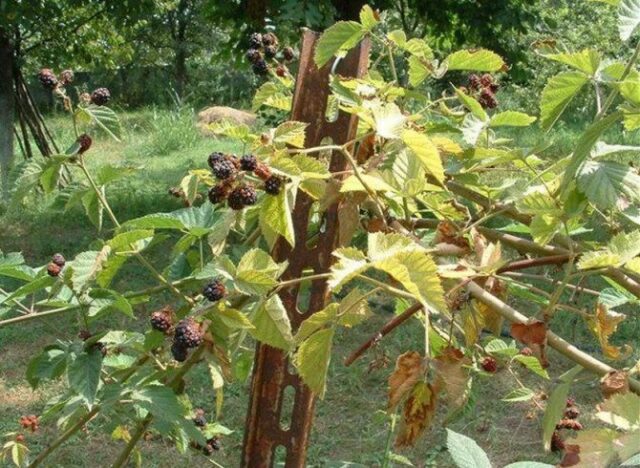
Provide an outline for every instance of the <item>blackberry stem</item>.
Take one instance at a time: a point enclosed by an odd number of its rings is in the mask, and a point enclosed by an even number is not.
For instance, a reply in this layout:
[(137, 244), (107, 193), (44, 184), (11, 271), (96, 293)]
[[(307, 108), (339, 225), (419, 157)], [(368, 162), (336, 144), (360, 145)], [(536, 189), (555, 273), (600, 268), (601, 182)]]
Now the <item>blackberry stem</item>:
[[(181, 299), (183, 299), (191, 306), (195, 305), (193, 299), (185, 295), (176, 288), (172, 283), (165, 279), (163, 275), (143, 256), (139, 252), (135, 252), (134, 255), (138, 261), (154, 275), (158, 281), (166, 285), (174, 295)], [(107, 212), (110, 218), (116, 227), (120, 228), (121, 226), (104, 195), (98, 187), (87, 169), (82, 156), (79, 157), (79, 166), (96, 194), (100, 203)]]

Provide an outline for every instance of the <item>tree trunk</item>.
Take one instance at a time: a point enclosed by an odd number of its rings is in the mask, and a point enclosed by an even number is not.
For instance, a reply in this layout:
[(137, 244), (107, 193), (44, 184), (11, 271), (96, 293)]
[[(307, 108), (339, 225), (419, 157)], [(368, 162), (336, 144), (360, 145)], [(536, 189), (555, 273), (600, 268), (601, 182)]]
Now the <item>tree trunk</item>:
[(13, 48), (9, 39), (4, 30), (0, 29), (0, 178), (3, 198), (8, 197), (9, 187), (9, 173), (12, 163), (14, 155), (14, 149), (13, 145), (14, 137), (14, 119), (15, 99), (13, 89), (13, 85), (14, 81), (13, 76)]

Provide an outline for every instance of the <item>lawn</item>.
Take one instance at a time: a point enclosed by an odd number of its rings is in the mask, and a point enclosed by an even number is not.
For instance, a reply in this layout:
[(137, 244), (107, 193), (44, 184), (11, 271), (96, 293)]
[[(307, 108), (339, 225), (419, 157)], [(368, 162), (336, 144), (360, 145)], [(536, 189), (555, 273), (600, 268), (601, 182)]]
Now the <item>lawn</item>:
[[(376, 308), (376, 316), (347, 336), (338, 334), (330, 370), (330, 382), (326, 398), (318, 403), (308, 460), (308, 466), (379, 466), (383, 460), (389, 432), (390, 417), (385, 414), (387, 379), (396, 357), (405, 350), (420, 349), (423, 341), (422, 325), (417, 321), (410, 322), (383, 340), (379, 346), (349, 368), (341, 364), (344, 358), (393, 315), (393, 306), (381, 301)], [(121, 114), (124, 135), (120, 144), (101, 136), (88, 155), (93, 170), (106, 163), (137, 168), (130, 177), (118, 182), (107, 190), (116, 214), (122, 221), (156, 211), (172, 211), (181, 207), (181, 203), (167, 193), (189, 169), (205, 167), (207, 155), (213, 151), (241, 152), (240, 148), (227, 141), (203, 138), (193, 127), (193, 113), (145, 110)], [(473, 438), (487, 451), (496, 467), (520, 460), (533, 460), (554, 463), (558, 461), (554, 455), (545, 455), (541, 448), (539, 427), (542, 412), (531, 403), (508, 403), (500, 400), (513, 388), (514, 376), (505, 368), (493, 376), (476, 378), (474, 389), (475, 406), (448, 426)], [(108, 235), (111, 225), (106, 220), (103, 233), (98, 233), (79, 208), (50, 210), (49, 206), (61, 206), (60, 200), (36, 197), (25, 205), (5, 207), (0, 224), (0, 249), (4, 252), (21, 251), (31, 264), (42, 264), (54, 253), (60, 251), (70, 258)], [(77, 316), (29, 322), (28, 327), (15, 326), (0, 329), (0, 433), (16, 430), (20, 414), (41, 414), (48, 400), (58, 392), (62, 382), (51, 383), (33, 392), (23, 376), (28, 360), (39, 350), (59, 338), (73, 339), (78, 333)], [(181, 455), (168, 443), (149, 435), (141, 445), (144, 466), (209, 465), (231, 467), (239, 465), (249, 381), (236, 381), (226, 386), (224, 407), (220, 422), (235, 431), (223, 439), (223, 449), (210, 462), (196, 451)], [(99, 422), (92, 422), (84, 433), (69, 442), (51, 457), (49, 466), (84, 467), (103, 465), (121, 449), (122, 444), (98, 429)], [(438, 414), (436, 423), (414, 449), (398, 452), (417, 466), (453, 467), (444, 444), (443, 414)], [(215, 398), (206, 368), (202, 366), (189, 373), (188, 384), (194, 404), (205, 408), (210, 418), (214, 414)], [(597, 346), (585, 326), (576, 326), (572, 316), (558, 312), (553, 328), (580, 346), (597, 353)], [(591, 381), (585, 380), (574, 387), (572, 393), (584, 410), (580, 420), (586, 428), (600, 426), (589, 411), (600, 398), (599, 388)], [(131, 263), (116, 278), (122, 290), (132, 290), (151, 282), (145, 271)], [(574, 137), (572, 126), (562, 126), (547, 139), (556, 142), (546, 157), (567, 152)], [(542, 392), (549, 391), (553, 385), (523, 368), (514, 372), (523, 383)], [(153, 302), (137, 306), (135, 328), (147, 328), (148, 314), (163, 303), (163, 297), (156, 297)], [(55, 421), (48, 421), (31, 446), (35, 454), (56, 435)], [(62, 117), (54, 117), (49, 121), (58, 141), (72, 141), (69, 126)], [(552, 353), (550, 373), (555, 376), (571, 367), (569, 362)], [(637, 336), (640, 326), (638, 318), (626, 321), (620, 328), (619, 335)], [(157, 266), (165, 266), (166, 243), (154, 247), (150, 255)], [(530, 132), (512, 135), (533, 146), (537, 135)], [(110, 326), (123, 326), (129, 319), (116, 317), (109, 319)], [(387, 367), (368, 366), (375, 359), (381, 363), (383, 356), (391, 360)], [(403, 462), (399, 457), (394, 463), (400, 466)], [(640, 358), (640, 350), (630, 359)]]

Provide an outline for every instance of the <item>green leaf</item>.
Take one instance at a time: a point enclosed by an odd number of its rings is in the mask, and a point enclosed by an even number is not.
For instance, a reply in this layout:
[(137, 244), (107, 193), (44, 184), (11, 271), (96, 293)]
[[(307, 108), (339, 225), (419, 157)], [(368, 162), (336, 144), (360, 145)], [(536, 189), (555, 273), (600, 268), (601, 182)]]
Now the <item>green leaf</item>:
[(57, 280), (56, 278), (48, 276), (40, 276), (35, 279), (29, 283), (24, 285), (12, 292), (3, 302), (6, 302), (12, 299), (22, 297), (42, 290), (53, 285)]
[(632, 466), (636, 466), (640, 465), (640, 453), (638, 453), (625, 461), (620, 465), (624, 467)]
[(360, 181), (361, 178), (364, 181), (368, 188), (375, 192), (388, 192), (392, 193), (397, 191), (378, 176), (373, 174), (360, 174), (360, 179), (355, 175), (350, 176), (343, 181), (340, 187), (340, 193), (357, 192), (365, 192), (367, 191)]
[(73, 270), (72, 281), (74, 290), (80, 291), (86, 288), (91, 281), (95, 280), (98, 274), (102, 269), (103, 264), (107, 259), (111, 252), (111, 248), (107, 245), (100, 251), (89, 251), (78, 254), (73, 261), (71, 265)]
[(405, 144), (420, 161), (428, 173), (441, 183), (444, 183), (444, 170), (437, 147), (432, 142), (426, 135), (412, 130), (405, 130), (402, 135), (402, 139)]
[(335, 55), (341, 55), (341, 53), (354, 47), (362, 38), (366, 32), (362, 25), (353, 21), (341, 21), (326, 29), (321, 36), (316, 45), (314, 57), (316, 64), (319, 68), (323, 66)]
[(102, 354), (100, 350), (96, 348), (91, 349), (73, 357), (69, 361), (67, 374), (70, 387), (82, 397), (89, 407), (93, 406), (98, 388), (100, 383), (100, 375), (102, 367)]
[(447, 448), (455, 463), (458, 468), (493, 468), (486, 454), (473, 439), (448, 429), (447, 430)]
[[(123, 232), (117, 235), (107, 242), (107, 243), (114, 252), (126, 251), (135, 252), (140, 250), (134, 245), (140, 241), (148, 241), (154, 237), (154, 230), (144, 229), (135, 230)], [(140, 242), (139, 247), (145, 246), (147, 242)]]
[(593, 123), (587, 128), (578, 141), (575, 148), (569, 164), (565, 170), (561, 185), (564, 191), (568, 190), (577, 175), (590, 154), (595, 144), (604, 132), (620, 119), (621, 112), (614, 112), (606, 117)]
[(589, 80), (583, 73), (577, 72), (565, 72), (552, 77), (547, 83), (542, 93), (540, 108), (540, 115), (541, 125), (543, 129), (549, 129), (556, 122), (567, 106)]
[(357, 288), (353, 288), (340, 302), (338, 312), (339, 317), (338, 324), (347, 327), (352, 327), (357, 325), (368, 318), (372, 315), (366, 296)]
[(620, 0), (618, 8), (618, 24), (619, 34), (622, 41), (627, 41), (634, 33), (640, 23), (640, 0)]
[(274, 347), (286, 350), (289, 350), (293, 341), (291, 325), (285, 308), (279, 296), (275, 295), (270, 297), (267, 301), (261, 303), (253, 320), (253, 324), (255, 329), (251, 332), (255, 339)]
[(519, 388), (512, 391), (501, 400), (507, 402), (517, 402), (528, 401), (532, 399), (535, 395), (534, 391), (528, 388)]
[(591, 49), (586, 49), (579, 52), (571, 53), (548, 54), (544, 56), (550, 59), (570, 66), (590, 76), (594, 76), (597, 72), (600, 65), (601, 55), (598, 51)]
[(296, 343), (299, 343), (303, 341), (320, 329), (335, 323), (337, 316), (339, 307), (337, 303), (332, 303), (322, 310), (314, 313), (302, 322), (296, 334), (295, 339)]
[(427, 78), (432, 74), (432, 70), (430, 66), (426, 63), (424, 59), (420, 57), (415, 55), (411, 55), (408, 60), (409, 72), (408, 70), (409, 78), (409, 84), (414, 87), (418, 86)]
[(477, 49), (475, 50), (461, 50), (453, 53), (446, 58), (444, 62), (448, 70), (465, 70), (489, 72), (494, 72), (499, 71), (506, 66), (502, 58), (494, 52), (484, 49)]
[(513, 360), (518, 361), (530, 370), (540, 376), (546, 379), (550, 378), (546, 370), (542, 366), (540, 361), (537, 357), (533, 356), (527, 356), (519, 354), (515, 356), (514, 355)]
[[(87, 216), (94, 226), (100, 231), (102, 230), (104, 208), (97, 195), (94, 191), (90, 190), (80, 197)], [(99, 188), (99, 189), (104, 197), (104, 187)]]
[(529, 125), (535, 121), (537, 118), (524, 113), (515, 111), (505, 111), (496, 114), (492, 116), (489, 125), (491, 127), (511, 126), (514, 127), (525, 127)]
[(292, 218), (292, 210), (290, 208), (286, 190), (282, 190), (277, 196), (265, 196), (261, 204), (259, 218), (260, 226), (268, 229), (282, 236), (293, 248), (295, 241), (295, 236)]
[(566, 400), (574, 377), (583, 369), (578, 366), (564, 375), (562, 382), (555, 387), (548, 400), (542, 422), (544, 450), (548, 452), (551, 446), (551, 437), (555, 430), (558, 421), (562, 419), (566, 405)]
[(332, 342), (335, 330), (332, 328), (316, 331), (308, 338), (301, 343), (293, 358), (293, 362), (304, 383), (322, 399), (325, 394), (327, 373), (330, 361), (331, 355)]
[(633, 169), (627, 165), (611, 161), (587, 161), (580, 170), (577, 180), (578, 188), (587, 196), (588, 200), (601, 210), (605, 210), (615, 208), (620, 200), (626, 197), (632, 200), (637, 200), (640, 195), (640, 178)]
[(242, 312), (235, 309), (224, 308), (216, 311), (215, 313), (221, 320), (227, 326), (232, 329), (252, 329), (255, 327), (248, 318)]
[(336, 249), (332, 254), (339, 260), (331, 266), (331, 270), (332, 276), (328, 282), (329, 286), (334, 292), (338, 293), (343, 285), (370, 267), (368, 261), (364, 253), (357, 249), (350, 247)]
[(163, 385), (155, 384), (149, 384), (140, 389), (134, 390), (131, 394), (131, 398), (134, 402), (147, 411), (153, 414), (153, 416), (163, 421), (172, 422), (183, 419), (183, 411), (177, 397), (171, 389)]
[(303, 148), (305, 141), (305, 130), (308, 124), (307, 123), (292, 121), (286, 121), (278, 126), (275, 130), (274, 134), (273, 141), (279, 143), (284, 143), (299, 148)]
[(96, 106), (92, 104), (87, 107), (78, 107), (75, 113), (75, 116), (78, 123), (86, 125), (95, 125), (99, 127), (112, 137), (116, 141), (120, 142), (119, 136), (121, 128), (117, 115), (113, 110), (105, 106)]
[(46, 349), (41, 353), (29, 361), (26, 372), (26, 378), (33, 389), (37, 388), (41, 380), (52, 380), (57, 378), (62, 375), (66, 368), (67, 364), (67, 353), (62, 349), (55, 347), (51, 347)]
[(379, 22), (374, 13), (372, 9), (368, 4), (362, 7), (359, 15), (362, 26), (368, 32), (372, 30)]
[(482, 107), (480, 103), (473, 97), (465, 93), (458, 88), (453, 87), (458, 98), (461, 102), (475, 117), (484, 122), (490, 119), (489, 118), (486, 112)]

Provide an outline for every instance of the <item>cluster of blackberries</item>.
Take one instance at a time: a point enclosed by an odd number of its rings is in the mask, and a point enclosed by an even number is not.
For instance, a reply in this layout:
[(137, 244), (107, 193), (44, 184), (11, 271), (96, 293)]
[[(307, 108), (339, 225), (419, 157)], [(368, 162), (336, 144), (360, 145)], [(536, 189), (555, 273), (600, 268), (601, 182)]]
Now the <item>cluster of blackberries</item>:
[(51, 262), (47, 266), (47, 272), (49, 276), (56, 277), (60, 274), (66, 263), (64, 256), (58, 253), (52, 256)]
[(495, 95), (499, 88), (498, 84), (494, 80), (493, 76), (489, 74), (483, 74), (481, 77), (475, 74), (471, 74), (468, 79), (469, 85), (468, 90), (477, 97), (478, 101), (482, 106), (483, 108), (492, 109), (498, 106), (498, 102)]
[(578, 431), (582, 430), (583, 428), (582, 424), (576, 419), (580, 416), (580, 412), (573, 397), (566, 400), (566, 406), (563, 417), (557, 424), (551, 440), (551, 449), (554, 451), (562, 451), (565, 447), (565, 443), (560, 431), (563, 429)]
[(187, 318), (182, 320), (176, 325), (171, 350), (173, 356), (176, 361), (181, 362), (185, 361), (187, 357), (189, 349), (197, 347), (203, 342), (204, 337), (200, 325), (191, 318)]
[(169, 307), (165, 307), (161, 309), (152, 313), (150, 319), (150, 321), (152, 328), (163, 333), (168, 333), (173, 325), (173, 310)]
[(35, 415), (30, 415), (26, 416), (21, 416), (19, 422), (23, 429), (28, 429), (32, 432), (36, 432), (39, 427), (39, 418)]
[[(256, 75), (266, 75), (269, 70), (269, 66), (266, 60), (275, 60), (279, 52), (278, 46), (279, 42), (277, 37), (274, 33), (270, 32), (263, 34), (255, 32), (250, 35), (249, 40), (249, 48), (245, 55), (251, 65), (253, 70)], [(291, 47), (286, 47), (282, 49), (282, 57), (287, 63), (295, 59), (295, 53)], [(277, 76), (285, 76), (288, 72), (286, 66), (282, 63), (278, 63), (276, 70)]]
[[(203, 453), (208, 456), (212, 455), (215, 451), (219, 451), (221, 447), (220, 440), (218, 436), (214, 436), (206, 441), (205, 447), (203, 447), (197, 444), (192, 446), (198, 449), (202, 449)], [(195, 411), (195, 415), (192, 421), (197, 427), (202, 429), (206, 427), (207, 423), (204, 410), (198, 407)]]
[(280, 193), (284, 180), (280, 177), (272, 174), (268, 166), (259, 162), (254, 155), (245, 155), (238, 159), (235, 155), (224, 154), (217, 151), (208, 156), (208, 162), (213, 174), (219, 182), (209, 190), (208, 197), (211, 203), (218, 204), (226, 200), (229, 207), (234, 210), (241, 210), (245, 207), (253, 205), (257, 202), (257, 193), (253, 184), (238, 182), (240, 172), (251, 172), (259, 178), (264, 181), (264, 189), (266, 193), (273, 195)]
[(47, 68), (42, 68), (38, 74), (38, 78), (40, 82), (44, 88), (50, 90), (54, 90), (60, 86), (66, 86), (72, 83), (74, 78), (74, 74), (72, 70), (63, 70), (57, 78), (56, 74), (52, 70)]
[(202, 292), (203, 296), (212, 302), (216, 302), (222, 300), (226, 295), (226, 289), (224, 284), (218, 279), (216, 279), (211, 282), (207, 284), (204, 288)]

